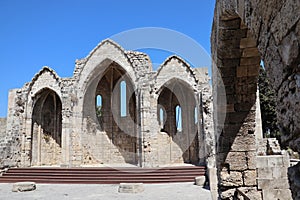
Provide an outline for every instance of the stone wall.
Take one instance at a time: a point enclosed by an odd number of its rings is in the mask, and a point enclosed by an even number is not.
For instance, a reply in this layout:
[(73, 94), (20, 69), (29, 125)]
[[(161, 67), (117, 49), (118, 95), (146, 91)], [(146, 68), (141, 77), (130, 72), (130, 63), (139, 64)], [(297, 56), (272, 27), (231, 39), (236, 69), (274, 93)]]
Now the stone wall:
[[(237, 17), (233, 17), (215, 16), (221, 18), (217, 27), (214, 23), (212, 39), (213, 56), (215, 63), (213, 72), (220, 71), (220, 78), (223, 82), (213, 79), (214, 88), (217, 88), (214, 92), (214, 111), (218, 113), (225, 113), (225, 117), (223, 125), (221, 121), (217, 122), (224, 127), (216, 127), (217, 143), (217, 163), (219, 183), (219, 189), (221, 194), (221, 198), (227, 198), (235, 188), (243, 187), (244, 188), (256, 186), (256, 125), (255, 121), (256, 113), (256, 103), (257, 79), (260, 59), (259, 61), (258, 51), (253, 48), (255, 44), (250, 33), (241, 20)], [(224, 97), (227, 100), (224, 106)], [(219, 89), (223, 87), (224, 92)]]
[(262, 191), (262, 195), (263, 199), (292, 199), (290, 187), (288, 181), (288, 168), (290, 165), (290, 159), (289, 155), (287, 151), (282, 151), (280, 147), (279, 142), (274, 138), (264, 138), (258, 140), (257, 161), (257, 188)]
[(7, 122), (6, 118), (0, 118), (0, 138), (4, 138), (6, 135), (6, 126)]
[(286, 153), (286, 155), (273, 155), (261, 156), (257, 156), (257, 186), (259, 190), (262, 190), (262, 196), (264, 200), (282, 199), (287, 200), (292, 199), (291, 192), (288, 180), (287, 172), (290, 165), (289, 157)]
[[(227, 128), (226, 123), (231, 124), (236, 124), (241, 119), (240, 123), (246, 125), (245, 129), (240, 131), (244, 134), (252, 132), (250, 127), (253, 117), (251, 113), (254, 108), (249, 105), (254, 105), (252, 100), (255, 96), (254, 91), (256, 87), (259, 63), (262, 59), (268, 75), (277, 94), (277, 114), (281, 130), (283, 134), (282, 141), (287, 144), (296, 151), (298, 150), (300, 129), (299, 104), (300, 83), (299, 80), (299, 43), (300, 39), (299, 28), (300, 24), (299, 22), (300, 2), (296, 0), (265, 1), (249, 0), (221, 0), (216, 2), (214, 21), (211, 40), (212, 44), (212, 54), (215, 64), (215, 71), (219, 69), (225, 88), (227, 103), (227, 112), (225, 124), (223, 132), (218, 132), (228, 138), (228, 129), (232, 134), (240, 132), (238, 129), (231, 128)], [(221, 153), (223, 148), (228, 146), (221, 137), (218, 142), (219, 153)], [(241, 116), (238, 112), (246, 108), (248, 105), (250, 109), (245, 113), (246, 118)], [(256, 142), (248, 140), (245, 146), (252, 147)], [(238, 143), (242, 140), (234, 135), (234, 143)], [(234, 150), (231, 148), (225, 150), (227, 156)], [(221, 192), (225, 189), (221, 180), (220, 184)], [(222, 156), (217, 160), (222, 164), (224, 160)], [(223, 171), (222, 165), (219, 165), (219, 172)], [(242, 187), (241, 184), (236, 183), (234, 187)], [(238, 102), (245, 102), (244, 106), (240, 106)], [(216, 103), (222, 97), (216, 96)]]
[[(143, 167), (156, 167), (171, 164), (207, 164), (210, 169), (215, 167), (215, 154), (214, 137), (212, 123), (212, 98), (207, 69), (193, 69), (182, 59), (176, 56), (169, 57), (161, 66), (158, 71), (153, 71), (149, 56), (141, 52), (127, 51), (111, 40), (105, 40), (98, 45), (85, 59), (77, 60), (73, 77), (61, 78), (50, 67), (44, 67), (31, 80), (20, 89), (10, 91), (7, 124), (7, 138), (4, 142), (2, 163), (7, 162), (11, 166), (38, 166), (42, 165), (61, 166), (86, 166), (128, 164)], [(126, 114), (121, 114), (121, 84), (124, 80), (126, 84)], [(182, 130), (177, 129), (175, 111), (175, 106), (180, 106), (182, 110)], [(101, 115), (97, 115), (96, 99), (99, 94), (102, 100)], [(166, 119), (160, 124), (160, 116), (158, 112), (160, 107), (164, 107)], [(164, 88), (168, 88), (171, 92), (161, 95)], [(167, 148), (171, 154), (165, 154)]]

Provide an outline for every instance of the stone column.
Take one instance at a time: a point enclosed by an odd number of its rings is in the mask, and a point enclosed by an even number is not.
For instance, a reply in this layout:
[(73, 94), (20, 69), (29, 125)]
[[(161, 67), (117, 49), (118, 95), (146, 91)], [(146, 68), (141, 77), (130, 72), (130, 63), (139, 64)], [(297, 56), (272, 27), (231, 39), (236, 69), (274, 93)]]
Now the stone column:
[(157, 133), (159, 129), (159, 124), (157, 120), (157, 99), (156, 99), (151, 96), (150, 95), (149, 90), (149, 86), (143, 86), (141, 89), (140, 111), (141, 117), (141, 126), (142, 148), (143, 154), (142, 159), (142, 166), (145, 167), (152, 167), (157, 166), (158, 162), (158, 154)]
[(61, 154), (62, 158), (61, 166), (70, 166), (73, 164), (71, 163), (70, 162), (70, 141), (70, 125), (71, 127), (70, 118), (70, 113), (68, 109), (63, 108), (62, 111), (62, 129), (61, 140), (62, 150)]

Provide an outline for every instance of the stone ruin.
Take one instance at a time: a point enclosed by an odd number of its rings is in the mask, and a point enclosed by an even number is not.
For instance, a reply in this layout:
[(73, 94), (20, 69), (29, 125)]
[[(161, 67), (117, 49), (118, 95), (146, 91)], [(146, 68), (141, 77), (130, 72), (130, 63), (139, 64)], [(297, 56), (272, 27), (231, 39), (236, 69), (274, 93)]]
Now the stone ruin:
[[(300, 148), (299, 138), (300, 132), (300, 108), (299, 104), (300, 98), (300, 56), (299, 52), (300, 36), (300, 0), (280, 0), (270, 1), (248, 0), (217, 0), (216, 2), (211, 39), (213, 66), (214, 73), (219, 72), (220, 76), (213, 76), (214, 100), (214, 115), (224, 115), (224, 109), (226, 118), (223, 127), (219, 127), (219, 117), (215, 123), (217, 166), (219, 192), (221, 199), (254, 199), (256, 192), (257, 198), (270, 199), (291, 199), (288, 189), (292, 191), (294, 199), (300, 199), (300, 187), (299, 183), (300, 177), (300, 164), (290, 168), (287, 174), (288, 160), (284, 155), (264, 155), (260, 144), (266, 144), (256, 130), (258, 125), (255, 120), (256, 113), (256, 90), (260, 64), (262, 60), (268, 76), (277, 96), (277, 116), (282, 134), (282, 143), (290, 146), (293, 150), (299, 152)], [(225, 85), (225, 91), (218, 91), (221, 82)], [(225, 97), (227, 101), (226, 105), (219, 104)], [(252, 191), (248, 197), (243, 190)], [(286, 177), (289, 173), (289, 183)]]
[(141, 52), (127, 51), (111, 40), (104, 40), (85, 59), (77, 60), (73, 76), (69, 78), (61, 78), (50, 67), (45, 67), (20, 89), (14, 89), (9, 92), (8, 116), (0, 125), (6, 126), (6, 136), (1, 142), (1, 165), (24, 167), (33, 166), (63, 166), (67, 167), (113, 165), (130, 165), (142, 167), (156, 167), (186, 163), (196, 165), (210, 163), (209, 167), (214, 165), (214, 156), (212, 112), (212, 97), (207, 68), (193, 68), (178, 56), (169, 56), (157, 71), (153, 71), (149, 56)]
[[(196, 164), (204, 164), (208, 165), (210, 188), (214, 199), (300, 199), (300, 163), (290, 168), (289, 158), (285, 151), (281, 151), (276, 140), (261, 138), (257, 86), (259, 67), (262, 60), (277, 95), (277, 113), (280, 128), (283, 134), (281, 141), (299, 153), (300, 118), (299, 114), (300, 86), (299, 62), (300, 26), (300, 2), (296, 0), (265, 1), (251, 0), (217, 0), (211, 38), (213, 66), (213, 99), (206, 68), (192, 68), (183, 60), (176, 56), (169, 57), (156, 72), (152, 70), (150, 58), (144, 53), (126, 51), (110, 40), (102, 41), (85, 59), (77, 60), (73, 78), (60, 78), (51, 68), (45, 67), (28, 83), (23, 88), (10, 91), (9, 95), (8, 116), (0, 121), (2, 139), (0, 144), (1, 166), (29, 166), (56, 165), (68, 167), (107, 164), (129, 164), (142, 167), (151, 167), (185, 163)], [(120, 101), (126, 101), (126, 108)]]

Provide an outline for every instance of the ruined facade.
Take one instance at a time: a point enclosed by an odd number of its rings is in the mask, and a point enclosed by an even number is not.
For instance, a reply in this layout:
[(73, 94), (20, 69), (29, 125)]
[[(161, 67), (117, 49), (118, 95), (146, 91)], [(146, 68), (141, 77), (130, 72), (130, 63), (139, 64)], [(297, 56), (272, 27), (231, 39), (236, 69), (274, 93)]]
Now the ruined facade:
[[(211, 177), (211, 190), (219, 189), (219, 197), (223, 199), (290, 199), (292, 190), (294, 200), (300, 198), (300, 164), (291, 167), (288, 173), (289, 160), (286, 154), (271, 146), (274, 141), (263, 139), (259, 132), (257, 100), (257, 82), (260, 64), (263, 60), (265, 68), (277, 95), (277, 112), (281, 130), (283, 134), (282, 141), (294, 150), (299, 152), (300, 117), (299, 113), (300, 76), (299, 71), (300, 53), (300, 2), (296, 0), (265, 1), (251, 0), (217, 0), (211, 38), (213, 65), (214, 115), (214, 132), (212, 125), (212, 100), (206, 71), (202, 69), (193, 69), (181, 59), (175, 56), (169, 57), (157, 71), (153, 71), (149, 57), (143, 53), (126, 51), (110, 40), (102, 42), (84, 59), (77, 61), (73, 77), (61, 78), (54, 71), (47, 67), (43, 68), (30, 83), (25, 84), (23, 88), (11, 91), (9, 95), (8, 118), (0, 122), (2, 127), (7, 131), (0, 133), (6, 136), (1, 140), (0, 149), (2, 157), (1, 165), (18, 166), (52, 165), (71, 166), (83, 166), (103, 164), (129, 164), (143, 167), (160, 166), (185, 163), (198, 164), (206, 163), (213, 172), (216, 166), (218, 182)], [(214, 148), (216, 143), (216, 159)]]
[[(274, 165), (275, 159), (267, 157), (259, 158), (257, 150), (261, 142), (260, 137), (255, 131), (256, 90), (260, 63), (262, 60), (268, 75), (277, 95), (277, 114), (279, 121), (279, 125), (283, 134), (282, 141), (299, 153), (300, 115), (299, 117), (300, 85), (299, 65), (300, 61), (299, 47), (300, 37), (300, 2), (296, 0), (265, 1), (251, 0), (217, 0), (211, 39), (214, 73), (221, 73), (213, 80), (214, 88), (214, 109), (217, 115), (223, 115), (222, 107), (226, 110), (224, 126), (219, 128), (219, 123), (216, 123), (217, 151), (217, 164), (219, 183), (219, 191), (223, 199), (236, 198), (241, 188), (249, 188), (259, 192), (267, 185), (266, 191), (262, 190), (262, 198), (267, 199), (289, 199), (288, 192), (288, 180), (283, 177), (287, 175), (286, 169), (281, 169), (283, 179), (267, 182), (275, 177), (264, 174), (265, 180), (261, 181), (261, 166), (267, 166), (266, 162), (270, 161), (269, 171), (276, 170), (283, 166), (281, 158), (277, 159), (278, 163)], [(289, 169), (290, 187), (294, 199), (300, 199), (299, 174), (299, 164)], [(225, 91), (218, 91), (221, 84), (224, 84)], [(226, 105), (220, 104), (225, 97), (227, 101)]]
[(11, 157), (2, 157), (2, 165), (25, 167), (23, 166), (64, 166), (68, 167), (81, 166), (92, 166), (122, 164), (143, 167), (153, 167), (187, 163), (197, 165), (210, 162), (209, 166), (214, 166), (213, 134), (212, 127), (212, 101), (207, 68), (192, 68), (183, 60), (175, 55), (167, 58), (157, 71), (153, 71), (150, 59), (146, 54), (132, 51), (126, 51), (117, 44), (110, 40), (104, 40), (85, 59), (77, 60), (73, 77), (67, 78), (61, 78), (52, 69), (45, 67), (35, 75), (31, 82), (25, 84), (23, 88), (10, 91), (9, 96), (6, 136), (2, 142), (2, 153), (6, 152), (9, 147)]

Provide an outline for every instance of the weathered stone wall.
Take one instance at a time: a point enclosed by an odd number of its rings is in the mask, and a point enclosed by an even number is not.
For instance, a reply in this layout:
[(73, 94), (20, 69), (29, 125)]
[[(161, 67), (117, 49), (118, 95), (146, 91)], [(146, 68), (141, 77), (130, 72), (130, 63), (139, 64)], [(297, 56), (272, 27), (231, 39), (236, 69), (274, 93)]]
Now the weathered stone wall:
[[(219, 88), (224, 87), (224, 91), (214, 91), (214, 108), (216, 112), (226, 112), (223, 128), (216, 127), (217, 143), (217, 163), (219, 183), (219, 189), (221, 193), (221, 198), (229, 198), (229, 194), (235, 195), (232, 188), (244, 187), (252, 187), (256, 185), (256, 137), (255, 128), (257, 79), (260, 59), (259, 59), (257, 50), (252, 48), (256, 45), (252, 43), (251, 35), (238, 17), (230, 18), (215, 16), (220, 18), (218, 26), (214, 25), (212, 40), (213, 56), (215, 63), (214, 74), (219, 68), (222, 82), (213, 79), (214, 88)], [(224, 97), (227, 100), (224, 106)]]
[(3, 138), (5, 137), (6, 133), (6, 129), (7, 119), (5, 118), (0, 118), (0, 137)]
[[(70, 78), (60, 78), (50, 67), (45, 67), (33, 77), (32, 81), (24, 85), (22, 89), (12, 90), (9, 97), (9, 109), (7, 121), (7, 136), (3, 149), (5, 157), (9, 156), (1, 161), (6, 162), (11, 166), (30, 166), (35, 165), (74, 166), (128, 164), (140, 166), (154, 167), (177, 163), (208, 164), (209, 167), (215, 167), (213, 139), (211, 92), (207, 69), (193, 69), (183, 60), (175, 55), (165, 60), (157, 72), (152, 71), (152, 66), (149, 56), (141, 52), (125, 51), (109, 39), (99, 44), (86, 58), (76, 61), (74, 76)], [(170, 111), (168, 116), (172, 123), (159, 124), (158, 108), (160, 91), (170, 85), (171, 95), (164, 102), (165, 107)], [(175, 105), (180, 105), (182, 109), (182, 130), (175, 130), (177, 126), (168, 129), (168, 134), (161, 133), (161, 126), (168, 126), (175, 122)], [(121, 115), (121, 93), (120, 85), (121, 81), (126, 81), (126, 116)], [(102, 96), (101, 115), (97, 115), (96, 106), (96, 98), (98, 94)], [(171, 149), (169, 156), (165, 153), (167, 149)], [(8, 145), (10, 149), (5, 149)]]
[(257, 161), (257, 188), (262, 191), (262, 195), (263, 199), (292, 199), (290, 187), (288, 181), (288, 175), (287, 171), (290, 164), (289, 156), (287, 152), (281, 150), (279, 143), (275, 138), (264, 138), (258, 140)]
[[(260, 60), (263, 60), (268, 75), (277, 94), (277, 114), (279, 121), (280, 128), (283, 133), (282, 141), (288, 144), (293, 149), (298, 151), (300, 129), (299, 104), (300, 83), (299, 80), (299, 46), (300, 36), (299, 32), (300, 6), (300, 2), (296, 0), (265, 1), (249, 0), (221, 0), (216, 2), (214, 21), (211, 42), (212, 40), (212, 53), (216, 68), (220, 70), (221, 77), (224, 83), (225, 87), (227, 102), (227, 112), (225, 124), (223, 132), (219, 134), (228, 136), (228, 128), (226, 128), (226, 123), (233, 124), (242, 119), (241, 123), (248, 126), (242, 133), (252, 132), (249, 126), (253, 118), (251, 113), (254, 108), (247, 111), (248, 117), (243, 119), (237, 112), (253, 104), (254, 95), (254, 91), (256, 87), (256, 80)], [(218, 141), (218, 150), (229, 146), (223, 143), (224, 139), (220, 138)], [(234, 149), (230, 148), (225, 150), (227, 156)], [(248, 147), (256, 143), (252, 141), (246, 141)], [(221, 179), (220, 186), (221, 191), (225, 190)], [(238, 137), (234, 137), (236, 142), (243, 141)], [(222, 163), (224, 159), (218, 157), (218, 161)], [(240, 105), (247, 105), (242, 107), (237, 104), (240, 102), (245, 102)], [(216, 97), (216, 103), (222, 97)], [(219, 170), (222, 171), (222, 166), (219, 164)], [(236, 184), (235, 188), (243, 185)], [(239, 130), (233, 130), (236, 134)]]
[(22, 114), (24, 111), (24, 106), (22, 98), (22, 90), (15, 90), (17, 89), (9, 91), (8, 112), (6, 122), (7, 122), (6, 127), (6, 133), (4, 138), (2, 138), (0, 143), (1, 147), (1, 154), (0, 165), (1, 167), (8, 166), (17, 166), (20, 164), (21, 160), (21, 156), (23, 152), (21, 152), (21, 145), (22, 135), (18, 134), (23, 124), (22, 118)]
[(292, 199), (290, 187), (288, 181), (287, 171), (290, 163), (289, 161), (289, 157), (286, 153), (286, 155), (275, 155), (257, 156), (257, 186), (259, 190), (262, 190), (262, 196), (264, 200), (283, 199), (287, 200)]

